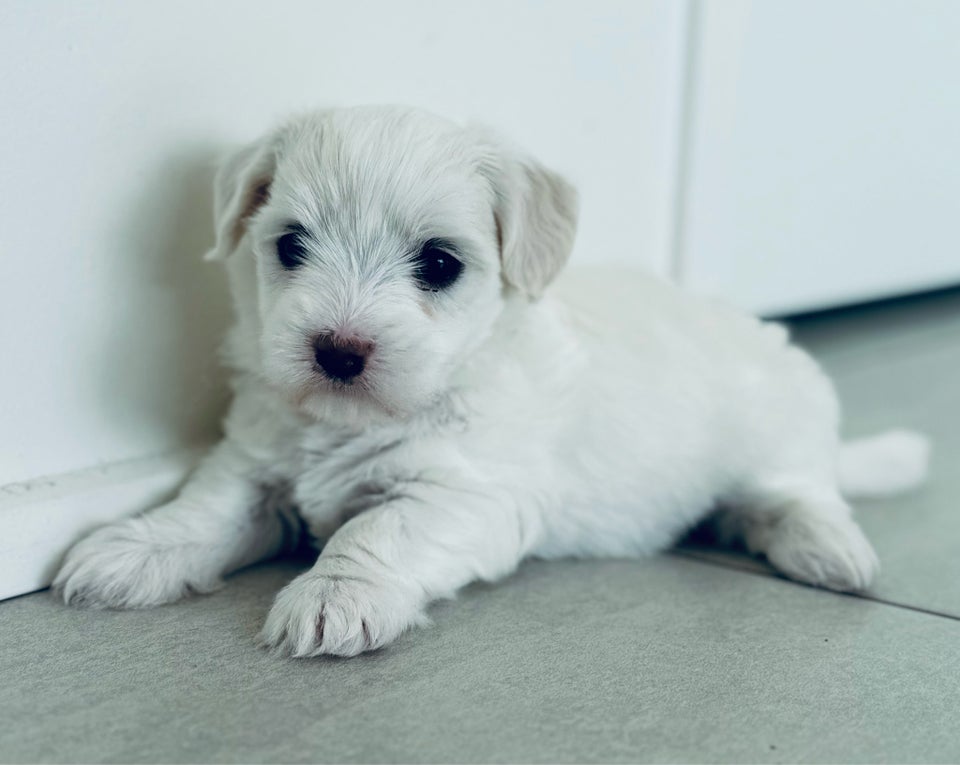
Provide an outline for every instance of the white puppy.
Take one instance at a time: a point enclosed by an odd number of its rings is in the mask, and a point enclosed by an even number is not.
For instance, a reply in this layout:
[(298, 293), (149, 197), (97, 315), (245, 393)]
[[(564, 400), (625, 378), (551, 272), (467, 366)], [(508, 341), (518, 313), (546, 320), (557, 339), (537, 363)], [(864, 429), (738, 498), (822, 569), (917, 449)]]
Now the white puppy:
[(217, 587), (223, 575), (294, 545), (303, 519), (312, 536), (328, 539), (315, 565), (279, 593), (262, 633), (262, 642), (296, 656), (352, 655), (385, 645), (423, 618), (426, 606), (474, 580), (505, 577), (525, 556), (637, 556), (665, 548), (711, 512), (719, 509), (718, 527), (793, 579), (840, 590), (860, 590), (872, 581), (878, 562), (841, 494), (845, 477), (863, 492), (902, 488), (922, 479), (926, 448), (919, 437), (899, 433), (844, 453), (838, 440), (838, 406), (830, 384), (807, 354), (790, 345), (784, 331), (641, 274), (594, 270), (555, 281), (573, 249), (577, 207), (575, 191), (564, 179), (486, 135), (413, 109), (364, 108), (323, 112), (290, 123), (226, 161), (216, 183), (217, 244), (209, 257), (228, 261), (237, 319), (226, 346), (236, 388), (224, 438), (173, 502), (147, 514), (98, 530), (71, 550), (54, 584), (68, 602), (120, 608), (153, 606)]

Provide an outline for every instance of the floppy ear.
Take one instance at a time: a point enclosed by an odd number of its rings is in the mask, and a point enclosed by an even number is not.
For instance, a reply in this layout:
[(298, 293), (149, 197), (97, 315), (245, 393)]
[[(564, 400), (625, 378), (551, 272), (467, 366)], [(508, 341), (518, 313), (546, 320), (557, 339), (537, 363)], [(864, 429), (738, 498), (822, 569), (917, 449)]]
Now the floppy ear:
[(259, 142), (247, 146), (226, 157), (217, 172), (214, 185), (215, 245), (205, 256), (205, 260), (223, 260), (234, 251), (245, 234), (247, 220), (267, 201), (276, 166), (276, 158), (274, 148)]
[(485, 168), (493, 186), (495, 194), (494, 212), (501, 248), (502, 273), (506, 281), (532, 298), (538, 298), (563, 268), (571, 254), (575, 238), (578, 213), (578, 196), (575, 188), (564, 178), (532, 159), (515, 155), (508, 149), (498, 149), (495, 161)]

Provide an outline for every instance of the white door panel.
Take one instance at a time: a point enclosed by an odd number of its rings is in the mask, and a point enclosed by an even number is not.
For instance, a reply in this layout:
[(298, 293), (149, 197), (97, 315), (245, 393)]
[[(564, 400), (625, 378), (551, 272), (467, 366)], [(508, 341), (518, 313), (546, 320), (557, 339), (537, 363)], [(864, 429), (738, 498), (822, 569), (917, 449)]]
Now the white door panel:
[(708, 0), (698, 6), (685, 198), (678, 273), (683, 282), (698, 290), (719, 293), (751, 309), (773, 314), (812, 309), (960, 282), (960, 4), (954, 0)]

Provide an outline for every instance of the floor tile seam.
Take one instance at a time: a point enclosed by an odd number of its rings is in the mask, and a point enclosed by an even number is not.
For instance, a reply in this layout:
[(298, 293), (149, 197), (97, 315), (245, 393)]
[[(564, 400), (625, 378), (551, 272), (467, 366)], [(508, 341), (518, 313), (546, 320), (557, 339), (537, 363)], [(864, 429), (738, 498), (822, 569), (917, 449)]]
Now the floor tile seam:
[(935, 617), (947, 620), (960, 622), (960, 615), (952, 614), (948, 612), (927, 608), (896, 600), (863, 593), (844, 593), (815, 587), (787, 579), (767, 571), (760, 570), (748, 565), (739, 565), (733, 561), (725, 561), (699, 555), (694, 551), (688, 551), (676, 549), (667, 553), (675, 557), (734, 572), (741, 573), (763, 578), (790, 586), (816, 590), (825, 594), (839, 597), (854, 598), (875, 603), (897, 609)]

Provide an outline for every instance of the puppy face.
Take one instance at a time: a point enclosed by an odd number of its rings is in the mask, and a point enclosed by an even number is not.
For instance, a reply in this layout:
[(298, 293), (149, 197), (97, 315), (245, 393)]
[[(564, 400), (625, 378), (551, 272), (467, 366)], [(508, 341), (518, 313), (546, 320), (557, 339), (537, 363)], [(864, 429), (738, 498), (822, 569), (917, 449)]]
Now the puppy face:
[(361, 424), (377, 420), (409, 418), (448, 392), (456, 371), (487, 338), (510, 292), (521, 292), (534, 299), (562, 267), (572, 247), (576, 213), (575, 192), (561, 178), (476, 133), (418, 111), (390, 108), (364, 108), (326, 112), (296, 121), (232, 157), (222, 168), (217, 184), (218, 242), (211, 256), (246, 258), (255, 272), (255, 306), (239, 303), (240, 311), (256, 313), (257, 372), (298, 409), (317, 419)]

